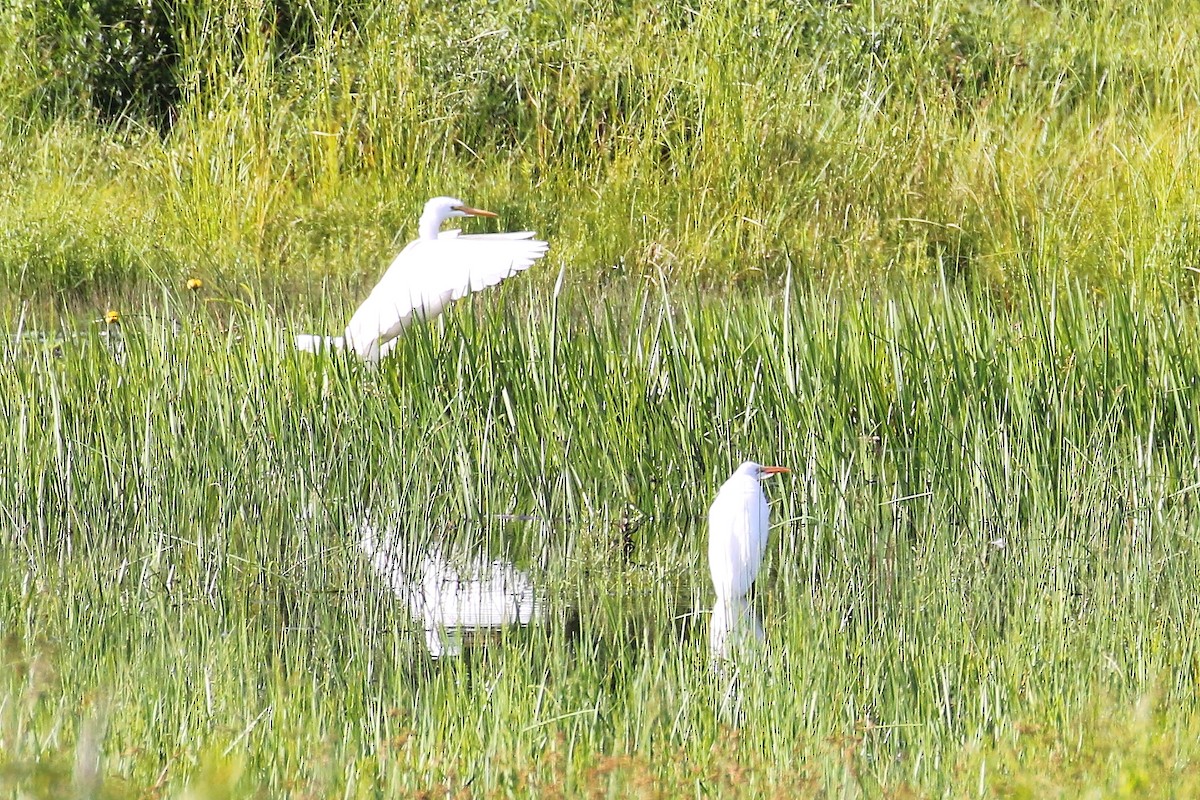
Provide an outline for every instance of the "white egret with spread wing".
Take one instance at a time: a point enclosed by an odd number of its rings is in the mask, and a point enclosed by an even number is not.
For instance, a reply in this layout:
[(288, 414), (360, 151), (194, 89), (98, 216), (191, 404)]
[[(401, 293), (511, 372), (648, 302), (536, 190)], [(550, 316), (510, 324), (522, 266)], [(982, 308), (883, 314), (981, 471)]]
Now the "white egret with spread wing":
[(534, 239), (534, 231), (465, 235), (458, 230), (440, 231), (441, 226), (447, 219), (459, 217), (497, 217), (495, 213), (471, 207), (457, 198), (435, 197), (427, 202), (419, 222), (419, 236), (399, 253), (370, 294), (353, 315), (342, 337), (330, 337), (301, 334), (296, 336), (296, 348), (309, 351), (350, 348), (367, 362), (376, 362), (394, 349), (397, 337), (417, 319), (433, 319), (452, 301), (497, 283), (530, 267), (547, 252), (548, 243)]
[(760, 482), (774, 474), (790, 472), (788, 468), (776, 466), (764, 466), (748, 461), (741, 464), (721, 487), (709, 510), (709, 566), (716, 596), (710, 628), (710, 651), (715, 658), (728, 656), (732, 644), (751, 635), (756, 641), (763, 637), (762, 629), (747, 596), (759, 572), (769, 536), (769, 508)]

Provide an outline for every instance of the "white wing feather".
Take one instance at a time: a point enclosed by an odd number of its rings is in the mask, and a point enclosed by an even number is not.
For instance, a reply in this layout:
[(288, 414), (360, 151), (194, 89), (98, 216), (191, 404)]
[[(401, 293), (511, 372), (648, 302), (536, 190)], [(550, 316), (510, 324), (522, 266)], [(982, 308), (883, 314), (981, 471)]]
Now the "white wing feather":
[(741, 651), (747, 650), (757, 643), (765, 640), (765, 632), (762, 627), (762, 623), (749, 599), (744, 597), (726, 597), (719, 594), (713, 607), (710, 622), (710, 655), (717, 660), (734, 657)]
[(448, 229), (439, 233), (439, 240), (455, 239), (472, 240), (485, 240), (489, 239), (510, 240), (517, 240), (532, 239), (535, 235), (535, 231), (523, 231), (505, 232), (481, 234), (462, 234), (461, 229)]
[(382, 348), (417, 318), (432, 319), (450, 302), (497, 283), (533, 265), (549, 249), (546, 242), (532, 239), (533, 232), (518, 232), (507, 234), (447, 235), (458, 231), (445, 231), (438, 240), (418, 240), (411, 243), (398, 255), (369, 296), (356, 311), (346, 329), (345, 338), (361, 358), (373, 361), (380, 357)]

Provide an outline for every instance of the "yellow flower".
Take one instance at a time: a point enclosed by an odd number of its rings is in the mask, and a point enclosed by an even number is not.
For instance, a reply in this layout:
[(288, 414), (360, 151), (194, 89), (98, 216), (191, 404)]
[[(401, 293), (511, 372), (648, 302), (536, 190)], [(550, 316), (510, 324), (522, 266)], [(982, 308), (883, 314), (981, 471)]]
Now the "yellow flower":
[(187, 280), (186, 286), (188, 290), (195, 291), (199, 290), (203, 288), (203, 281), (198, 278), (191, 278)]
[(107, 324), (112, 324), (120, 322), (120, 314), (115, 310), (109, 310), (105, 315), (104, 319)]

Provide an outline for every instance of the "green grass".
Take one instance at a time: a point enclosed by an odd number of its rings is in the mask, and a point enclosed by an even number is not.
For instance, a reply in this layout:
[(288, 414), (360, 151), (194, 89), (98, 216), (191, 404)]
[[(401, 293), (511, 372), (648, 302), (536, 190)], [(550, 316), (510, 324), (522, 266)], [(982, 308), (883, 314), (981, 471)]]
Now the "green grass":
[[(361, 291), (412, 230), (421, 202), (449, 192), (502, 213), (505, 226), (531, 226), (549, 236), (574, 281), (605, 283), (621, 275), (698, 279), (713, 286), (780, 280), (787, 271), (850, 287), (937, 276), (1007, 294), (1032, 281), (1071, 275), (1101, 288), (1192, 297), (1200, 248), (1195, 229), (1196, 192), (1188, 166), (1198, 158), (1194, 117), (1200, 87), (1195, 4), (1126, 4), (760, 3), (733, 10), (716, 3), (652, 5), (499, 2), (462, 8), (435, 4), (194, 2), (179, 4), (176, 123), (166, 137), (137, 115), (125, 125), (97, 125), (90, 117), (88, 74), (104, 69), (56, 38), (73, 25), (49, 4), (11, 2), (0, 38), (0, 268), (5, 296), (70, 307), (195, 276), (249, 286), (281, 304)], [(276, 7), (303, 21), (302, 34), (285, 34)]]
[[(187, 297), (154, 300), (185, 320), (177, 339), (159, 317), (125, 318), (126, 362), (117, 364), (96, 334), (63, 343), (61, 359), (31, 344), (2, 371), (5, 546), (0, 614), (8, 640), (1, 699), (5, 780), (45, 796), (70, 796), (76, 761), (99, 747), (103, 791), (122, 796), (184, 791), (364, 796), (433, 792), (479, 796), (871, 795), (1134, 796), (1196, 787), (1197, 462), (1196, 351), (1200, 322), (1189, 308), (1091, 298), (1073, 289), (988, 314), (960, 291), (910, 291), (882, 300), (803, 289), (721, 299), (637, 292), (602, 303), (573, 290), (555, 298), (517, 287), (413, 332), (382, 370), (286, 351), (276, 317), (238, 308), (216, 315)], [(410, 532), (413, 551), (445, 540), (505, 554), (534, 575), (546, 593), (551, 624), (503, 636), (461, 661), (430, 662), (420, 632), (355, 550), (357, 522), (366, 515)], [(706, 664), (705, 509), (717, 485), (744, 455), (793, 466), (795, 473), (770, 484), (777, 524), (759, 594), (770, 650), (745, 668), (732, 711)], [(501, 522), (509, 513), (537, 515), (539, 521)]]
[[(0, 16), (0, 328), (38, 334), (0, 349), (0, 785), (7, 794), (38, 797), (467, 796), (1186, 797), (1197, 793), (1198, 381), (1196, 118), (1200, 81), (1196, 3), (775, 3), (446, 4), (213, 0), (173, 4), (174, 72), (142, 74), (177, 81), (171, 125), (152, 114), (158, 94), (113, 121), (99, 103), (141, 34), (88, 16), (121, 0), (10, 0)], [(547, 260), (506, 287), (412, 330), (382, 369), (290, 351), (294, 331), (336, 333), (413, 229), (423, 200), (447, 192), (501, 213), (503, 228), (534, 228), (553, 244)], [(549, 623), (482, 643), (465, 659), (429, 660), (421, 631), (356, 548), (363, 519), (408, 532), (413, 553), (442, 542), (512, 560), (543, 588)], [(777, 524), (757, 596), (769, 642), (730, 695), (707, 663), (704, 511), (720, 483), (745, 456), (793, 467), (769, 485)], [(101, 317), (120, 310), (124, 358), (114, 359)]]

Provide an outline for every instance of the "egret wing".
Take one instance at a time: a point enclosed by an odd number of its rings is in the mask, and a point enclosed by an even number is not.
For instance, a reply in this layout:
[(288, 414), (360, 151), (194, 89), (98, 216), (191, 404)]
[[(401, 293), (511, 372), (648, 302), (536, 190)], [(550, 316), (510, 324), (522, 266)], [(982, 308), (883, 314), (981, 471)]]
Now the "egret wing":
[(452, 246), (452, 257), (446, 258), (445, 284), (439, 282), (439, 288), (445, 285), (450, 286), (450, 299), (458, 299), (471, 293), (496, 284), (509, 277), (530, 267), (547, 252), (548, 246), (547, 242), (523, 238), (517, 239), (498, 234), (486, 235), (462, 236), (445, 243)]
[(489, 239), (514, 240), (532, 239), (536, 235), (534, 231), (523, 231), (505, 232), (482, 234), (463, 234), (460, 229), (449, 229), (439, 233), (439, 240), (457, 239), (464, 240), (485, 240)]
[(710, 622), (710, 653), (713, 658), (718, 659), (734, 657), (738, 652), (765, 640), (765, 633), (758, 615), (750, 601), (744, 597), (727, 597), (718, 595), (713, 607)]
[(494, 284), (529, 267), (545, 254), (548, 246), (545, 241), (497, 235), (459, 236), (412, 242), (398, 255), (369, 296), (356, 311), (346, 329), (346, 337), (361, 357), (373, 360), (379, 358), (381, 346), (398, 335), (417, 317), (429, 319), (439, 314), (447, 303)]

